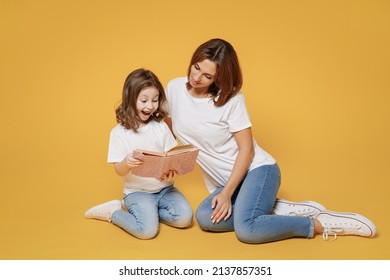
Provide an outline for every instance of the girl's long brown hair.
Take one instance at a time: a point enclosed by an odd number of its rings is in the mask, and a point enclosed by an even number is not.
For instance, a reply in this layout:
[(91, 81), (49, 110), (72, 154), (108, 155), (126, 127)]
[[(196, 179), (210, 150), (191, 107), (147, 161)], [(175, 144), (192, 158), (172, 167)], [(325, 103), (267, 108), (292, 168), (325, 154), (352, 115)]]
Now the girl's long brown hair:
[(136, 107), (136, 102), (139, 95), (142, 90), (148, 87), (154, 87), (158, 90), (159, 94), (159, 104), (158, 108), (148, 120), (148, 122), (151, 120), (161, 121), (165, 117), (167, 116), (167, 112), (163, 109), (162, 105), (166, 100), (165, 92), (163, 87), (157, 76), (149, 70), (141, 68), (136, 70), (135, 70), (128, 75), (126, 79), (123, 87), (122, 98), (121, 102), (115, 110), (116, 114), (116, 121), (127, 129), (137, 131), (142, 121), (138, 115)]
[[(199, 46), (195, 51), (193, 55), (186, 75), (189, 77), (192, 65), (207, 59), (214, 62), (216, 66), (215, 82), (209, 86), (208, 91), (213, 97), (215, 106), (219, 107), (224, 105), (234, 96), (239, 92), (242, 86), (243, 82), (242, 74), (237, 55), (232, 45), (225, 40), (216, 38), (208, 41)], [(191, 85), (187, 82), (187, 89), (191, 89)]]

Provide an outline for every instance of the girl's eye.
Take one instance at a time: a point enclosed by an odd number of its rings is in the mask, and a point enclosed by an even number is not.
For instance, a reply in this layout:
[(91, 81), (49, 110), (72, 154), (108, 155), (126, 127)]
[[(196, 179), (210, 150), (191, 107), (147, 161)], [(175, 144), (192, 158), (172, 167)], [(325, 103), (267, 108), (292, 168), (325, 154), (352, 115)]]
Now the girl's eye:
[(156, 103), (160, 100), (156, 99), (158, 100), (153, 100), (154, 103)]
[(200, 70), (200, 66), (199, 68), (198, 64), (194, 64), (195, 69)]
[(205, 77), (210, 80), (212, 79), (212, 77), (208, 75), (205, 76)]

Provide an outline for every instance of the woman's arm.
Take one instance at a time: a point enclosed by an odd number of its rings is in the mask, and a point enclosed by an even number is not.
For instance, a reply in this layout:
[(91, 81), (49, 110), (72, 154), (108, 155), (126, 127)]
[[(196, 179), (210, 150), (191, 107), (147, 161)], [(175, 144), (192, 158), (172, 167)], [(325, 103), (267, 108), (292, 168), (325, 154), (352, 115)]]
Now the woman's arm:
[(212, 201), (212, 207), (215, 208), (212, 214), (211, 219), (217, 223), (223, 219), (227, 220), (231, 216), (232, 210), (231, 200), (234, 192), (235, 191), (247, 172), (254, 156), (253, 138), (251, 128), (249, 128), (233, 133), (238, 146), (238, 154), (230, 176), (227, 183), (222, 192), (214, 197)]

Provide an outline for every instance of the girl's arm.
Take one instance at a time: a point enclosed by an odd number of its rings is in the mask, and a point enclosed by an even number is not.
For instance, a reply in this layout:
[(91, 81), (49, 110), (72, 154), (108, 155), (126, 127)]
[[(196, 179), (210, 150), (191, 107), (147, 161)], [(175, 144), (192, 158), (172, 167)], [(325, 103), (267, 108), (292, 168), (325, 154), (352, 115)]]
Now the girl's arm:
[(124, 176), (128, 174), (132, 168), (136, 167), (142, 164), (143, 164), (143, 162), (139, 160), (132, 157), (132, 154), (128, 154), (121, 162), (118, 162), (114, 163), (114, 168), (116, 172), (119, 176)]
[[(121, 162), (118, 162), (114, 163), (114, 168), (116, 172), (119, 176), (124, 176), (128, 174), (132, 168), (136, 167), (143, 164), (144, 163), (140, 160), (136, 159), (132, 157), (132, 154), (130, 154), (124, 158)], [(177, 176), (177, 172), (171, 169), (168, 173), (164, 174), (160, 180), (161, 181), (165, 182), (169, 181), (173, 181), (176, 176)]]
[(212, 214), (211, 219), (217, 223), (223, 219), (226, 220), (231, 216), (232, 210), (231, 200), (234, 192), (235, 191), (247, 172), (254, 156), (253, 138), (251, 128), (246, 128), (246, 129), (233, 133), (238, 146), (238, 154), (231, 174), (222, 192), (214, 197), (212, 201), (212, 207), (215, 208)]

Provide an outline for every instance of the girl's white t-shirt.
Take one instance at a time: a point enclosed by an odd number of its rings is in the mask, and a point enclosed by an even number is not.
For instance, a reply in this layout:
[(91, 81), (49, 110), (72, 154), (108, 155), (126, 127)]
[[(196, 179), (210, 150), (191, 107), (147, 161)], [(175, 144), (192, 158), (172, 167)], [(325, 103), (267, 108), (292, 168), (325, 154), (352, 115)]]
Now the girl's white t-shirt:
[[(127, 129), (118, 123), (112, 130), (111, 129), (108, 153), (108, 163), (114, 163), (122, 161), (125, 157), (136, 149), (141, 149), (159, 152), (164, 152), (176, 146), (177, 143), (165, 122), (151, 121), (145, 125), (139, 128), (137, 132)], [(162, 182), (154, 178), (146, 178), (132, 175), (130, 171), (127, 175), (123, 176), (124, 187), (123, 188), (123, 193), (128, 194), (136, 191), (140, 191), (154, 193), (159, 191), (168, 186), (172, 185), (172, 182)]]
[[(211, 98), (195, 98), (191, 96), (186, 87), (187, 77), (175, 78), (169, 82), (167, 87), (168, 111), (172, 120), (172, 125), (174, 133), (182, 144), (192, 144), (200, 150), (198, 155), (197, 162), (201, 168), (203, 177), (209, 192), (213, 192), (217, 187), (225, 186), (231, 174), (238, 152), (238, 147), (235, 139), (233, 133), (251, 127), (251, 123), (243, 94), (239, 93), (228, 101), (223, 107), (216, 107)], [(254, 138), (253, 143), (255, 155), (248, 170), (264, 165), (275, 164), (274, 158), (258, 146)]]

